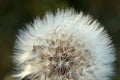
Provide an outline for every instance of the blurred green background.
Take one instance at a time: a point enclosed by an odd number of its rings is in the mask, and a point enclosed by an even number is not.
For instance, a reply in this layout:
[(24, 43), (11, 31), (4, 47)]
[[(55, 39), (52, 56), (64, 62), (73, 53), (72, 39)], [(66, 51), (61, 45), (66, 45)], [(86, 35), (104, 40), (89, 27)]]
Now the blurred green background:
[(20, 29), (25, 26), (26, 23), (32, 22), (35, 17), (38, 16), (42, 17), (45, 13), (47, 11), (53, 11), (53, 12), (58, 8), (73, 8), (77, 11), (84, 11), (85, 14), (89, 13), (90, 14), (96, 19), (98, 19), (99, 22), (101, 22), (101, 24), (105, 26), (105, 27), (108, 31), (109, 35), (112, 36), (113, 43), (115, 44), (116, 48), (116, 55), (117, 59), (115, 62), (115, 76), (111, 78), (113, 79), (111, 80), (120, 80), (120, 0), (0, 0), (0, 52), (0, 80), (14, 80), (10, 77), (13, 70), (13, 65), (11, 59), (12, 54), (13, 52), (13, 48), (15, 37), (18, 31), (18, 29)]

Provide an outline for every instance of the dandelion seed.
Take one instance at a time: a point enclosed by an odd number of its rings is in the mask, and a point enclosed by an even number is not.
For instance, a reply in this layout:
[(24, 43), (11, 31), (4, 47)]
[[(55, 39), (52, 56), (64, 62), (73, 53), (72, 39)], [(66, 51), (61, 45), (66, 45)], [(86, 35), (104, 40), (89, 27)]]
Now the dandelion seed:
[(111, 79), (109, 77), (113, 75), (113, 67), (112, 65), (115, 59), (114, 54), (115, 51), (110, 39), (108, 35), (104, 29), (97, 21), (92, 19), (89, 15), (83, 15), (83, 13), (77, 13), (76, 14), (74, 10), (58, 10), (55, 15), (51, 13), (46, 14), (44, 18), (44, 19), (37, 18), (35, 19), (33, 24), (31, 25), (27, 25), (27, 26), (26, 30), (21, 30), (17, 40), (16, 41), (15, 48), (16, 50), (14, 54), (14, 60), (17, 65), (17, 69), (18, 73), (13, 76), (21, 80), (107, 80)]

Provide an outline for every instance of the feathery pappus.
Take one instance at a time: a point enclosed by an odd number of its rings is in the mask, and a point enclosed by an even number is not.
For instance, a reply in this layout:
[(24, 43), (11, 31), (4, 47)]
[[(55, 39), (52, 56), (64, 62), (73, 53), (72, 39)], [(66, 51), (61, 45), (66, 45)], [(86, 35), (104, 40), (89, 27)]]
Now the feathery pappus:
[(104, 29), (100, 24), (100, 23), (95, 20), (89, 15), (84, 15), (83, 12), (78, 13), (71, 9), (66, 9), (68, 10), (57, 10), (55, 14), (51, 13), (47, 13), (43, 19), (41, 19), (37, 17), (32, 24), (28, 24), (24, 30), (20, 30), (20, 32), (17, 38), (15, 45), (15, 50), (14, 54), (13, 59), (16, 65), (16, 72), (13, 76), (17, 78), (17, 80), (110, 80), (110, 76), (114, 75), (113, 63), (115, 59), (115, 54), (114, 56), (115, 50), (111, 40), (108, 35)]

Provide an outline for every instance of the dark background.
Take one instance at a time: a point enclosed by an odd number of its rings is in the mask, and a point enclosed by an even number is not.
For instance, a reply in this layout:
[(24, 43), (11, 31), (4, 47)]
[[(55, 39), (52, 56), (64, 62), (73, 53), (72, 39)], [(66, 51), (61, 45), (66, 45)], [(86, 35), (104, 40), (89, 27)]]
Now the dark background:
[(112, 36), (113, 43), (115, 44), (116, 48), (116, 55), (117, 59), (115, 62), (115, 76), (111, 78), (113, 79), (111, 80), (120, 80), (120, 0), (0, 0), (0, 80), (14, 80), (10, 77), (13, 70), (13, 66), (11, 57), (13, 52), (13, 46), (15, 39), (15, 35), (17, 34), (18, 30), (25, 26), (26, 23), (32, 22), (35, 17), (38, 16), (42, 17), (47, 11), (53, 11), (53, 12), (58, 8), (69, 8), (73, 7), (76, 11), (84, 11), (85, 14), (90, 13), (96, 20), (97, 18), (100, 23), (105, 26), (105, 29), (107, 29), (110, 36)]

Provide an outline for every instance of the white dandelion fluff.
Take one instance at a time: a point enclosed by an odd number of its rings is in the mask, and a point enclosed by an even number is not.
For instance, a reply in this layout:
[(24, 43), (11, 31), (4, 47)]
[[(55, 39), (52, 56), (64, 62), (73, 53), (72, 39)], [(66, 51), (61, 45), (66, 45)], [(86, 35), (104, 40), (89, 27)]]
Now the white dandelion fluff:
[(47, 13), (44, 18), (44, 19), (37, 18), (35, 19), (33, 24), (29, 25), (25, 25), (28, 27), (26, 29), (22, 30), (20, 30), (20, 34), (17, 37), (16, 43), (15, 46), (14, 61), (17, 65), (16, 67), (17, 69), (17, 73), (13, 76), (21, 80), (108, 80), (111, 78), (109, 77), (113, 75), (113, 63), (115, 59), (114, 54), (115, 51), (110, 39), (108, 35), (104, 29), (97, 21), (92, 19), (89, 15), (83, 15), (83, 13), (77, 13), (73, 10), (58, 10), (55, 15), (51, 13)]

